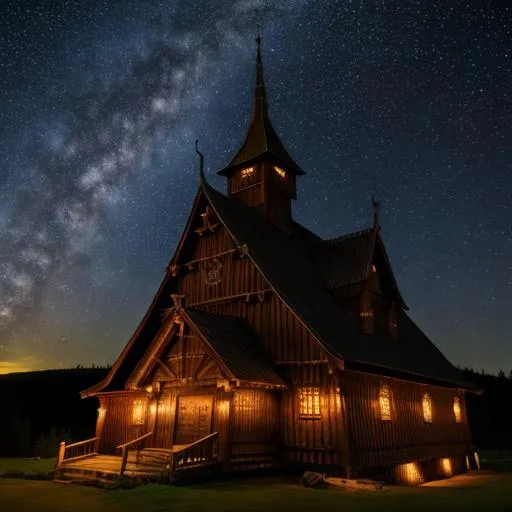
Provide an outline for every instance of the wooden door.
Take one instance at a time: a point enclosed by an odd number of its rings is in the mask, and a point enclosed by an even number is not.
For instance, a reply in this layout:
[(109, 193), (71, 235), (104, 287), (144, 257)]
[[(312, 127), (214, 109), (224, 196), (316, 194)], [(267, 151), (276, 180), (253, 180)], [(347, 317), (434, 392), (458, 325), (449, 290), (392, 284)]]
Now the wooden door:
[(174, 445), (183, 445), (192, 443), (211, 433), (212, 416), (213, 406), (213, 395), (180, 395), (178, 399), (176, 410), (176, 419), (174, 441)]

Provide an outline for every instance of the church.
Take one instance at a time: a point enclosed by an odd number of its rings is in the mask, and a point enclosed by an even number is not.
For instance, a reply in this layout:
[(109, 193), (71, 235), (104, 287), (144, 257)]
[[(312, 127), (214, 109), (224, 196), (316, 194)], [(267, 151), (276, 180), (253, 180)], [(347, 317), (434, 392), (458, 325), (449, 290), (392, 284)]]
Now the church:
[(270, 120), (258, 37), (252, 118), (244, 142), (229, 163), (217, 173), (227, 179), (227, 193), (221, 193), (207, 183), (200, 153), (200, 183), (184, 231), (151, 305), (105, 379), (81, 394), (83, 398), (95, 397), (99, 404), (95, 438), (59, 447), (57, 470), (69, 474), (87, 469), (108, 474), (140, 476), (155, 475), (164, 480), (186, 473), (231, 472), (280, 467), (317, 468), (326, 473), (347, 478), (379, 478), (412, 485), (478, 468), (478, 454), (472, 441), (465, 405), (465, 394), (478, 390), (450, 363), (409, 316), (382, 239), (377, 208), (372, 225), (363, 230), (324, 240), (292, 219), (292, 201), (297, 199), (297, 179), (308, 179), (281, 142)]

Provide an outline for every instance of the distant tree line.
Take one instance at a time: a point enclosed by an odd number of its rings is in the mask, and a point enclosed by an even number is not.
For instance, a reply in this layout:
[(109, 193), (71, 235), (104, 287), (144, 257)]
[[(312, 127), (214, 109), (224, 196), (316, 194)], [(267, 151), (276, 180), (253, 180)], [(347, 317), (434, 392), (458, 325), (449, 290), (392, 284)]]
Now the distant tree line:
[(69, 442), (90, 438), (94, 435), (98, 404), (96, 399), (81, 400), (79, 393), (103, 379), (109, 370), (105, 367), (80, 368), (55, 370), (0, 375), (0, 457), (33, 456), (47, 457), (55, 455), (58, 443), (62, 440)]

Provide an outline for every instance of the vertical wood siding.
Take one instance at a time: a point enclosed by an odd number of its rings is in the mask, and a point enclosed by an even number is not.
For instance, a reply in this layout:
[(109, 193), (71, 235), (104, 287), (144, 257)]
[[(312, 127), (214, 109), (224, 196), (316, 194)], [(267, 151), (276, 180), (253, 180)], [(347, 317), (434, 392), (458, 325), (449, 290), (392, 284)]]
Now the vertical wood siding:
[[(282, 404), (282, 439), (284, 446), (284, 457), (287, 462), (303, 464), (334, 465), (343, 465), (347, 462), (343, 447), (343, 418), (338, 376), (336, 372), (330, 373), (326, 364), (316, 364), (288, 368), (289, 374), (294, 386), (283, 392)], [(308, 386), (319, 387), (320, 391), (320, 418), (302, 418), (299, 414), (299, 388)]]
[[(462, 423), (456, 423), (453, 408), (453, 397), (459, 397), (464, 404), (464, 395), (458, 390), (411, 382), (369, 374), (346, 371), (343, 391), (347, 403), (351, 442), (352, 457), (355, 465), (359, 468), (402, 463), (422, 459), (461, 456), (471, 450), (471, 437), (464, 406)], [(381, 421), (378, 397), (381, 383), (386, 383), (392, 394), (391, 405), (392, 421)], [(423, 418), (422, 397), (425, 392), (429, 393), (432, 399), (433, 423), (426, 423)]]
[(251, 467), (259, 467), (277, 463), (277, 446), (279, 442), (279, 400), (276, 392), (266, 390), (245, 388), (247, 389), (235, 389), (232, 403), (230, 465), (233, 469), (239, 469)]
[[(105, 413), (100, 438), (100, 452), (105, 453), (111, 453), (119, 455), (119, 453), (116, 449), (118, 445), (125, 443), (147, 432), (147, 414), (149, 402), (148, 398), (141, 395), (122, 395), (102, 396), (102, 405), (105, 409)], [(143, 424), (134, 424), (134, 417), (133, 412), (135, 400), (143, 400), (143, 416), (145, 420)]]

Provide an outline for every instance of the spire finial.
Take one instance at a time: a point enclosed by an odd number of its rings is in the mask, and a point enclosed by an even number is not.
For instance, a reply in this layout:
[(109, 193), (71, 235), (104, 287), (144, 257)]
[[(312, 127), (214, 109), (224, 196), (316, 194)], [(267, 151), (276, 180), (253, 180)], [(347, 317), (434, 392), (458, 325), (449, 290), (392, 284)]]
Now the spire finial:
[(200, 169), (199, 167), (200, 178), (201, 182), (205, 181), (204, 168), (204, 155), (199, 151), (198, 146), (198, 139), (196, 139), (195, 144), (195, 150), (198, 155), (199, 155), (200, 159)]
[(257, 24), (257, 36), (256, 40), (258, 47), (258, 54), (260, 50), (261, 41), (260, 30), (260, 24)]
[(380, 229), (379, 209), (380, 207), (381, 202), (376, 200), (373, 194), (371, 194), (372, 205), (373, 209), (373, 216), (374, 228), (376, 229)]

